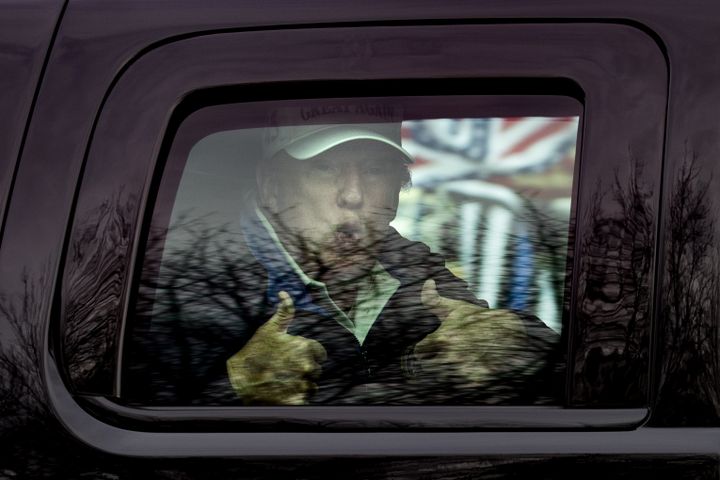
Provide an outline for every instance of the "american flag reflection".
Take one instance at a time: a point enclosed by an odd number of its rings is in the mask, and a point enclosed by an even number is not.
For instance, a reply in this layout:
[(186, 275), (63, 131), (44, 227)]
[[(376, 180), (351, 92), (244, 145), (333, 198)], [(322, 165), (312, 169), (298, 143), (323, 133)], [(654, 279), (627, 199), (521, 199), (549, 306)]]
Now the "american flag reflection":
[(448, 258), (448, 266), (470, 284), (477, 296), (486, 300), (495, 308), (511, 308), (534, 313), (553, 329), (560, 331), (568, 229), (579, 118), (575, 117), (529, 117), (462, 119), (437, 119), (403, 122), (403, 147), (417, 159), (412, 168), (413, 188), (402, 193), (397, 217), (393, 224), (404, 236), (424, 242)]

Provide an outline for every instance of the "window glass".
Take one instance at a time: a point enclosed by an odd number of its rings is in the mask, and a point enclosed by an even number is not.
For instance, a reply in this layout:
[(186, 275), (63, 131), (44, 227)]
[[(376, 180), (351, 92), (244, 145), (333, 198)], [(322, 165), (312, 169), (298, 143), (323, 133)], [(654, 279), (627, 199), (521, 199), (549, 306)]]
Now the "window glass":
[(146, 235), (123, 360), (122, 396), (130, 403), (151, 405), (550, 404), (557, 403), (563, 377), (562, 342), (573, 180), (581, 105), (573, 98), (557, 96), (458, 96), (305, 100), (207, 106), (187, 116), (179, 125), (168, 150)]

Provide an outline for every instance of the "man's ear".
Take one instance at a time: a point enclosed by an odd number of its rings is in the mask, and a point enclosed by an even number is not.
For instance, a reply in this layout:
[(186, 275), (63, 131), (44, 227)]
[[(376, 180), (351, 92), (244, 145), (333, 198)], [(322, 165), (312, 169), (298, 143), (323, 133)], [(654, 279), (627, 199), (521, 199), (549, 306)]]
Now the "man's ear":
[(278, 187), (276, 179), (273, 179), (270, 171), (271, 169), (270, 165), (273, 161), (261, 161), (256, 169), (256, 183), (259, 205), (274, 213), (277, 213), (277, 189)]

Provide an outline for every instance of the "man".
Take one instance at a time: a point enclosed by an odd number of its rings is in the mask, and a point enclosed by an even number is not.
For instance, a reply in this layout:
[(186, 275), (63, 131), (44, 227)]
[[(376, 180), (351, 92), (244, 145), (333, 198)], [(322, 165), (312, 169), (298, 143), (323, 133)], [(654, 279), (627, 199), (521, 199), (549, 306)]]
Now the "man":
[[(510, 311), (488, 309), (486, 303), (475, 298), (461, 281), (445, 268), (443, 258), (430, 252), (425, 245), (402, 238), (389, 224), (395, 218), (400, 190), (410, 182), (408, 167), (414, 160), (400, 145), (400, 123), (394, 120), (392, 107), (357, 104), (283, 111), (282, 117), (296, 117), (283, 125), (266, 129), (264, 143), (264, 160), (257, 168), (257, 204), (242, 223), (248, 247), (263, 272), (258, 279), (266, 307), (259, 322), (226, 363), (228, 379), (239, 399), (246, 404), (283, 405), (361, 403), (422, 403), (473, 402), (487, 387), (513, 372), (538, 370), (529, 364), (527, 323)], [(346, 123), (322, 123), (337, 118), (339, 113)]]

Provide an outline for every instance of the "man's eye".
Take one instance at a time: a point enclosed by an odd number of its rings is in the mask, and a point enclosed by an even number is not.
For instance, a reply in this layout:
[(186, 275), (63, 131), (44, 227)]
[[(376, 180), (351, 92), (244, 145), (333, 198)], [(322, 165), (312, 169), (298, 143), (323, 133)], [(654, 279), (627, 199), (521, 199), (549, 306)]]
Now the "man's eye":
[(332, 174), (337, 173), (338, 169), (337, 165), (331, 163), (321, 162), (317, 162), (312, 165), (313, 170), (318, 173), (325, 173)]
[(379, 165), (369, 165), (364, 168), (363, 167), (363, 172), (368, 175), (384, 175), (387, 173), (387, 169), (383, 166)]

